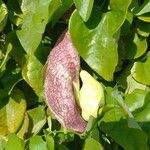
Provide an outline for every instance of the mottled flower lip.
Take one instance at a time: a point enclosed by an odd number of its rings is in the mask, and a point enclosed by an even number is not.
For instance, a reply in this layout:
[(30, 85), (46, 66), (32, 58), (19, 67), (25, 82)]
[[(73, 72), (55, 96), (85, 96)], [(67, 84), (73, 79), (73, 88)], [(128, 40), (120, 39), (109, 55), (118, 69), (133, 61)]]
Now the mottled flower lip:
[(75, 82), (79, 85), (79, 79), (80, 59), (77, 51), (74, 47), (70, 38), (69, 32), (66, 29), (65, 31), (60, 37), (53, 48), (48, 57), (47, 63), (47, 67), (45, 71), (44, 91), (45, 95), (45, 99), (50, 109), (53, 113), (58, 121), (66, 128), (70, 130), (75, 132), (82, 133), (85, 131), (86, 127), (86, 121), (81, 117), (79, 107), (76, 102), (74, 93), (73, 88), (73, 82)]

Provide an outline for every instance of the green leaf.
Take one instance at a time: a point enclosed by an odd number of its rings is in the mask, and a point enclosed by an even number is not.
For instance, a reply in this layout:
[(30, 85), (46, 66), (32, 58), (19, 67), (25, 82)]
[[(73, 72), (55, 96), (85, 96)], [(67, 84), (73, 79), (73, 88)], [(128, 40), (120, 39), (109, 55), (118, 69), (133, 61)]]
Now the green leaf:
[(98, 109), (104, 106), (105, 101), (104, 98), (104, 91), (102, 86), (101, 83), (100, 83), (92, 77), (89, 73), (84, 70), (83, 69), (80, 73), (80, 76), (83, 84), (80, 91), (79, 102), (81, 109), (82, 113), (82, 117), (87, 121), (88, 121), (90, 116), (97, 118), (98, 113)]
[[(130, 112), (128, 107), (124, 101), (122, 96), (118, 89), (114, 90), (112, 94), (110, 88), (108, 92), (107, 90), (106, 100), (107, 104), (110, 104), (114, 106), (107, 110), (104, 115), (100, 121), (99, 122), (99, 126), (102, 131), (109, 136), (125, 149), (130, 150), (141, 150), (143, 149), (148, 150), (147, 143), (147, 136), (144, 131), (143, 131), (135, 120), (131, 112)], [(139, 141), (138, 143), (136, 142)], [(113, 98), (112, 96), (113, 94)]]
[(125, 100), (129, 108), (133, 113), (137, 121), (141, 123), (141, 125), (145, 123), (150, 121), (149, 112), (150, 114), (150, 108), (149, 110), (150, 104), (150, 92), (148, 91), (140, 90), (136, 90), (134, 91), (129, 95), (127, 95)]
[(121, 110), (114, 108), (115, 109), (111, 109), (109, 112), (105, 113), (104, 118), (101, 120), (100, 129), (104, 132), (114, 140), (125, 149), (128, 150), (148, 150), (147, 143), (147, 138), (146, 133), (138, 129), (134, 128), (130, 128), (128, 125), (128, 121), (125, 120), (120, 118), (122, 114)]
[(139, 19), (145, 22), (150, 22), (150, 12), (148, 13), (146, 13), (141, 16), (138, 16), (138, 20)]
[(136, 9), (136, 14), (137, 16), (150, 12), (150, 1), (149, 0), (145, 0), (143, 4), (141, 4), (143, 5), (139, 7), (137, 11)]
[(17, 31), (17, 35), (21, 44), (26, 52), (28, 54), (29, 54), (33, 53), (40, 43), (40, 42), (42, 38), (42, 33), (43, 35), (47, 22), (48, 24), (49, 14), (49, 6), (51, 2), (51, 0), (44, 1), (40, 0), (33, 1), (35, 2), (29, 1), (28, 3), (24, 3), (29, 6), (27, 7), (26, 8), (28, 12), (26, 16), (23, 21), (23, 26), (22, 24), (21, 30), (19, 30)]
[(19, 138), (14, 134), (9, 134), (7, 143), (6, 144), (5, 150), (24, 150), (25, 149), (25, 145), (24, 141)]
[(127, 55), (127, 59), (133, 59), (133, 58), (135, 59), (141, 56), (146, 52), (147, 48), (147, 42), (145, 38), (140, 37), (136, 34), (132, 35), (134, 36), (132, 40), (132, 37), (130, 33), (130, 36), (127, 37), (126, 47)]
[(25, 137), (25, 135), (28, 131), (29, 125), (29, 119), (27, 115), (28, 114), (25, 114), (23, 122), (18, 132), (17, 131), (17, 136), (22, 139), (26, 138)]
[(150, 33), (150, 23), (141, 21), (140, 20), (136, 22), (136, 25), (137, 31), (141, 36), (148, 37)]
[(94, 0), (87, 0), (89, 1), (85, 0), (74, 0), (75, 5), (80, 15), (85, 22), (88, 20), (91, 14), (94, 2)]
[(131, 70), (131, 73), (134, 79), (141, 83), (148, 85), (150, 85), (150, 75), (149, 71), (150, 73), (149, 67), (150, 69), (150, 52), (148, 52), (146, 56), (146, 59), (143, 59), (139, 61), (135, 62)]
[(31, 138), (29, 142), (29, 150), (47, 150), (46, 144), (44, 140), (43, 140), (41, 136), (35, 136), (31, 137)]
[(133, 111), (133, 112), (135, 118), (138, 122), (141, 127), (147, 134), (149, 138), (149, 142), (148, 143), (150, 148), (150, 127), (149, 123), (150, 119), (149, 115), (150, 113), (150, 92), (142, 90), (136, 90), (134, 91), (130, 94), (126, 96), (125, 100), (130, 110)]
[(136, 89), (141, 89), (146, 90), (147, 86), (136, 81), (132, 76), (130, 72), (131, 69), (133, 65), (133, 63), (130, 64), (125, 67), (127, 68), (124, 68), (124, 69), (120, 75), (118, 75), (117, 80), (117, 84), (122, 87), (125, 91), (126, 94), (129, 94)]
[(51, 0), (51, 2), (49, 6), (49, 20), (50, 22), (54, 14), (58, 9), (59, 8), (60, 8), (62, 4), (61, 0)]
[(26, 61), (27, 61), (22, 70), (22, 75), (25, 81), (32, 87), (35, 92), (40, 98), (43, 97), (43, 67), (42, 63), (33, 55), (29, 55), (31, 56), (27, 56)]
[(49, 150), (55, 150), (55, 145), (53, 137), (49, 135), (46, 135), (46, 141), (48, 149)]
[(0, 101), (0, 135), (4, 136), (5, 135), (9, 132), (16, 132), (20, 126), (23, 120), (25, 111), (26, 109), (26, 102), (23, 94), (21, 90), (14, 88), (10, 96), (9, 101), (8, 98), (4, 98), (4, 99)]
[(6, 42), (6, 47), (10, 47), (8, 46), (11, 45), (12, 49), (10, 53), (11, 57), (21, 66), (23, 66), (25, 62), (25, 52), (23, 48), (20, 43), (15, 31), (11, 31), (13, 32), (9, 32), (7, 35)]
[(9, 61), (9, 55), (12, 49), (12, 45), (9, 43), (6, 48), (6, 52), (5, 55), (0, 64), (0, 75), (4, 73), (3, 72), (6, 70), (6, 66), (8, 59)]
[(11, 132), (16, 132), (17, 130), (20, 126), (23, 120), (26, 109), (26, 102), (23, 94), (22, 91), (21, 91), (18, 89), (14, 89), (11, 94), (10, 97), (9, 101), (6, 107), (7, 113), (7, 122), (8, 130)]
[[(99, 26), (92, 30), (91, 30), (86, 26), (80, 17), (77, 11), (75, 11), (72, 15), (70, 20), (70, 24), (69, 28), (71, 35), (72, 40), (74, 44), (82, 58), (87, 62), (90, 67), (105, 79), (108, 80), (112, 80), (113, 78), (113, 73), (117, 64), (117, 57), (116, 42), (114, 39), (113, 41), (111, 37), (108, 38), (104, 33), (102, 36), (102, 30), (106, 30), (104, 29), (102, 29), (102, 25), (97, 25)], [(92, 25), (96, 22), (98, 18), (93, 18), (93, 16), (97, 16), (97, 14), (101, 14), (98, 10), (94, 8), (92, 15), (90, 19), (87, 23)], [(112, 59), (116, 61), (111, 61), (108, 65), (108, 60), (110, 60)], [(109, 55), (105, 54), (107, 53), (111, 54)], [(103, 43), (104, 38), (106, 39)], [(99, 18), (101, 18), (100, 15)], [(91, 23), (92, 21), (93, 23), (93, 24)], [(110, 57), (111, 55), (111, 59)]]
[(90, 149), (97, 150), (103, 150), (103, 148), (101, 144), (99, 142), (92, 138), (87, 138), (85, 141), (84, 145), (83, 150), (92, 150)]
[(133, 112), (142, 107), (148, 102), (144, 101), (146, 100), (147, 94), (150, 92), (143, 90), (139, 89), (135, 89), (134, 91), (126, 96), (125, 101), (127, 105), (128, 106), (130, 111)]
[(124, 99), (121, 91), (119, 91), (119, 89), (115, 87), (112, 93), (112, 95), (115, 99), (115, 102), (116, 100), (118, 104), (116, 105), (119, 105), (122, 110), (124, 111), (124, 115), (126, 115), (128, 119), (128, 126), (131, 128), (135, 128), (141, 130), (140, 126), (138, 124), (135, 120), (135, 119), (133, 115), (130, 111), (128, 107), (124, 101)]
[(127, 86), (126, 93), (128, 93), (128, 94), (135, 90), (136, 89), (141, 89), (146, 90), (147, 86), (138, 82), (135, 80), (134, 79), (131, 74), (127, 77)]
[[(115, 70), (115, 68), (118, 62), (117, 44), (119, 35), (118, 31), (125, 20), (127, 12), (128, 7), (131, 1), (127, 0), (128, 1), (123, 1), (123, 3), (118, 1), (117, 2), (113, 1), (112, 6), (112, 11), (107, 12), (102, 14), (98, 8), (94, 8), (90, 18), (86, 24), (83, 21), (76, 10), (71, 17), (69, 25), (69, 29), (73, 43), (79, 52), (81, 56), (87, 63), (90, 67), (106, 80), (109, 81), (113, 80), (113, 74)], [(122, 9), (121, 10), (121, 11), (117, 9), (118, 8)]]
[(2, 0), (0, 0), (0, 33), (2, 31), (6, 24), (7, 20), (7, 15), (8, 13), (7, 8), (5, 4), (5, 2), (4, 4)]
[(40, 107), (37, 107), (33, 109), (27, 111), (27, 112), (29, 116), (29, 132), (33, 133), (31, 134), (36, 134), (42, 129), (46, 122), (46, 118), (44, 108), (43, 106), (38, 106)]

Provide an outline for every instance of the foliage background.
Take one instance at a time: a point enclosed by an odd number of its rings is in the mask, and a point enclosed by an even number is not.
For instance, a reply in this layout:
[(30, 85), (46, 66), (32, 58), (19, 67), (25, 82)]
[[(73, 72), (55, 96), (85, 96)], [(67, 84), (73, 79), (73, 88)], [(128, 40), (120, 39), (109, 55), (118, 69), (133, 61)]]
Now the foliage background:
[[(50, 150), (57, 149), (66, 150), (71, 149), (96, 150), (100, 149), (113, 150), (118, 150), (122, 149), (131, 150), (148, 150), (150, 146), (150, 57), (149, 45), (150, 40), (149, 36), (150, 32), (150, 0), (144, 0), (76, 0), (12, 0), (0, 0), (0, 150), (17, 150), (27, 149), (34, 150), (38, 149), (45, 150)], [(73, 43), (77, 49), (81, 57), (81, 68), (86, 70), (96, 79), (104, 85), (105, 89), (105, 106), (101, 115), (97, 118), (90, 118), (87, 129), (85, 134), (81, 135), (64, 130), (50, 112), (45, 103), (43, 93), (43, 79), (44, 65), (50, 52), (59, 36), (68, 26)]]

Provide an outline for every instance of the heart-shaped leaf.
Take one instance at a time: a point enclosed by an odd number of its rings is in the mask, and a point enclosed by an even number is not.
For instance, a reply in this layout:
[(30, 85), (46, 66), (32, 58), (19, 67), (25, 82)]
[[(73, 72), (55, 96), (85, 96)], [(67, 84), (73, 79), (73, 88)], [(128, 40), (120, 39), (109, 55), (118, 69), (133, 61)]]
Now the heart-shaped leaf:
[[(69, 29), (73, 43), (79, 52), (81, 56), (87, 63), (90, 67), (106, 80), (109, 81), (113, 80), (113, 74), (115, 70), (115, 68), (118, 62), (117, 44), (119, 35), (118, 31), (121, 26), (125, 20), (127, 12), (128, 7), (131, 1), (132, 0), (117, 1), (119, 0), (115, 1), (111, 1), (111, 6), (112, 10), (106, 13), (102, 13), (99, 9), (94, 7), (90, 18), (87, 23), (84, 23), (77, 11), (74, 12), (70, 18)], [(117, 9), (120, 8), (119, 10)]]

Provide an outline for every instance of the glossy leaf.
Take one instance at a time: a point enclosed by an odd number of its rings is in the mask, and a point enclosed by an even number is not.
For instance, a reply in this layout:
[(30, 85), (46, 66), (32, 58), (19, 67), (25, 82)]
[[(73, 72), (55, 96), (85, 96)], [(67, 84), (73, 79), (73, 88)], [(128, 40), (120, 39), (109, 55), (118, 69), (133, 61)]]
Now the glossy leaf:
[[(93, 31), (88, 29), (80, 17), (77, 11), (75, 11), (72, 16), (70, 22), (70, 31), (72, 40), (79, 53), (93, 70), (100, 74), (104, 79), (108, 80), (112, 80), (113, 76), (114, 68), (116, 67), (117, 63), (117, 55), (116, 46), (116, 42), (114, 39), (114, 41), (110, 38), (104, 41), (105, 43), (106, 44), (102, 45), (101, 44), (104, 39), (100, 36), (105, 36), (100, 33), (102, 33), (102, 29), (97, 28)], [(116, 60), (108, 64), (107, 65), (107, 61), (108, 59), (112, 59)], [(100, 12), (96, 12), (97, 9), (94, 9), (95, 13), (96, 16), (96, 14), (100, 14)], [(94, 22), (94, 20), (89, 21), (87, 22)], [(110, 53), (110, 55), (106, 55), (106, 53)], [(93, 13), (91, 17), (95, 15), (94, 14)], [(108, 57), (111, 56), (111, 58)], [(95, 20), (96, 22), (96, 17)], [(105, 48), (106, 46), (106, 50)]]
[(24, 141), (19, 138), (14, 134), (9, 134), (7, 143), (6, 144), (5, 150), (24, 150), (25, 149), (25, 145)]
[(87, 0), (89, 1), (85, 0), (74, 0), (75, 5), (80, 15), (85, 22), (88, 20), (91, 14), (94, 2), (94, 0)]
[(41, 136), (34, 136), (30, 139), (29, 144), (29, 149), (32, 150), (47, 150), (46, 144), (44, 140), (43, 140)]
[(141, 83), (148, 85), (150, 85), (150, 76), (149, 72), (150, 72), (149, 70), (150, 66), (150, 52), (148, 52), (146, 58), (146, 59), (139, 61), (135, 62), (132, 68), (131, 73), (134, 79)]
[[(115, 68), (118, 62), (117, 44), (118, 40), (118, 32), (117, 32), (123, 23), (125, 19), (128, 7), (130, 3), (130, 0), (126, 1), (125, 0), (123, 5), (122, 6), (122, 2), (116, 1), (118, 2), (112, 1), (111, 7), (112, 5), (112, 11), (102, 14), (98, 8), (93, 8), (93, 11), (90, 18), (86, 24), (83, 21), (80, 17), (77, 11), (75, 11), (72, 15), (70, 20), (69, 29), (71, 36), (73, 42), (78, 51), (82, 58), (86, 61), (89, 66), (106, 80), (109, 81), (113, 80), (113, 74), (115, 70)], [(116, 7), (120, 7), (120, 8), (123, 12), (124, 13), (120, 13), (120, 11), (116, 11)], [(111, 26), (109, 23), (107, 22), (111, 22)]]
[(24, 3), (28, 6), (26, 11), (28, 12), (26, 16), (23, 21), (23, 26), (22, 24), (21, 30), (19, 30), (17, 31), (17, 35), (21, 44), (26, 52), (28, 54), (29, 54), (33, 53), (40, 43), (41, 39), (42, 39), (42, 35), (44, 31), (49, 18), (49, 7), (51, 0), (45, 1), (39, 0), (33, 1), (35, 2), (29, 1), (28, 3)]

